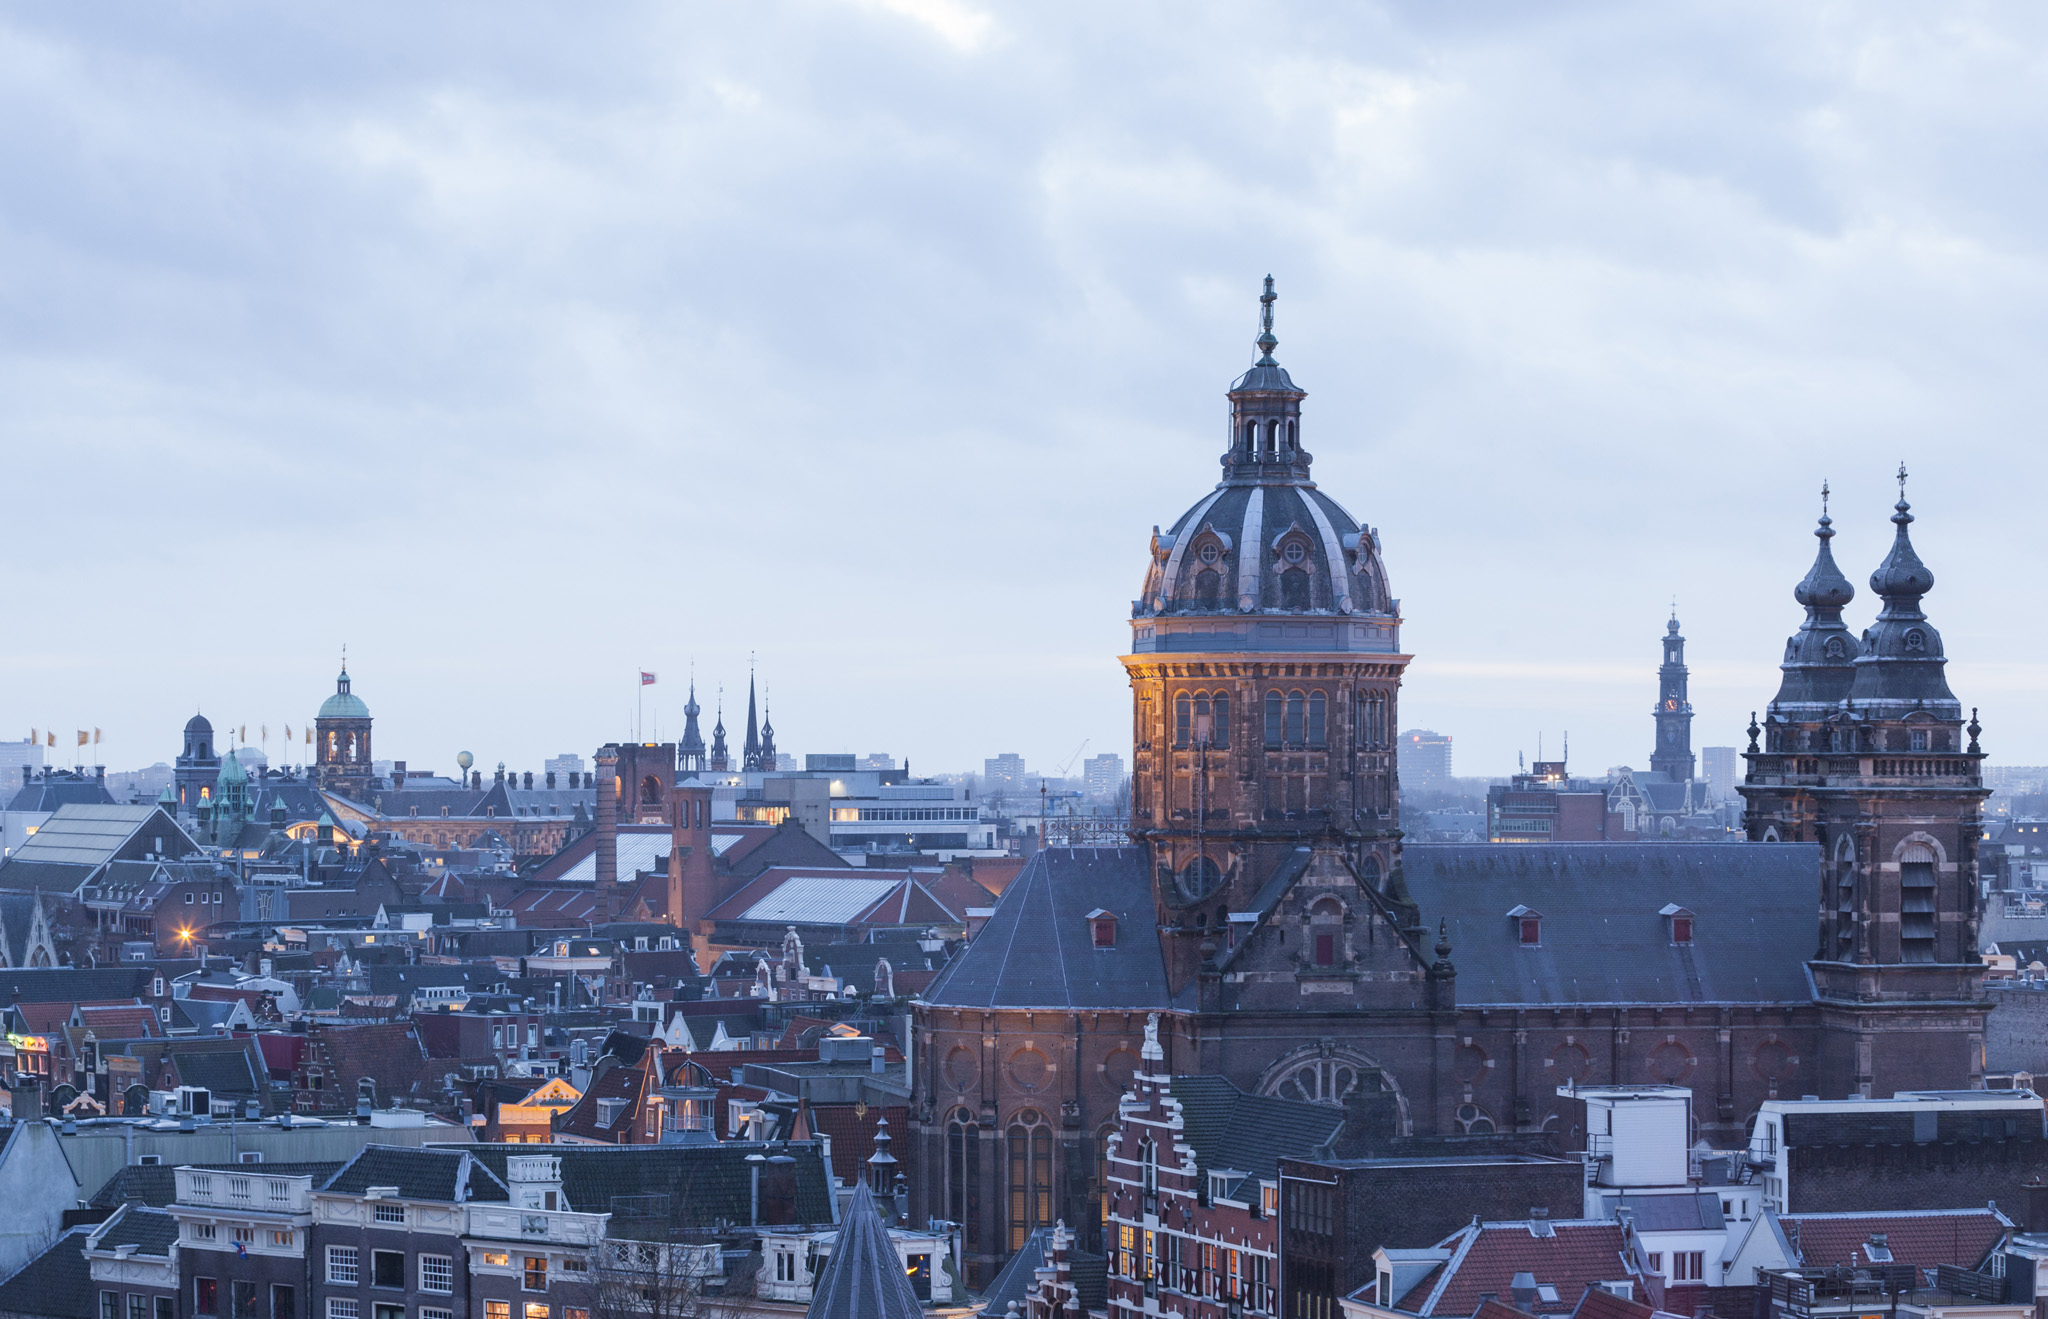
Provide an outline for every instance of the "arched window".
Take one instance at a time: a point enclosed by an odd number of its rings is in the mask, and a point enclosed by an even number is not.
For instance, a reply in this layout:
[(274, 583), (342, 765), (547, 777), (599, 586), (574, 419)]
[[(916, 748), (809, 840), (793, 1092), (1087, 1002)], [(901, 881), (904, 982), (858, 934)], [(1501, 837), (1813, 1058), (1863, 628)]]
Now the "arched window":
[(1269, 456), (1278, 457), (1281, 439), (1281, 424), (1277, 421), (1269, 423), (1267, 449)]
[(946, 1218), (963, 1225), (966, 1241), (970, 1246), (978, 1244), (980, 1222), (978, 1125), (966, 1109), (955, 1109), (947, 1124), (946, 1167)]
[(1307, 744), (1312, 747), (1321, 748), (1327, 745), (1326, 727), (1327, 723), (1326, 710), (1326, 694), (1320, 691), (1310, 693), (1308, 706)]
[(1298, 446), (1297, 424), (1295, 421), (1290, 420), (1286, 427), (1286, 443), (1290, 451)]
[(1278, 691), (1269, 691), (1265, 698), (1264, 740), (1267, 747), (1276, 748), (1283, 744), (1283, 714), (1284, 698)]
[(1008, 1152), (1009, 1250), (1021, 1250), (1032, 1229), (1052, 1225), (1052, 1154), (1050, 1130), (1042, 1116), (1034, 1110), (1022, 1110), (1013, 1116), (1007, 1139)]
[(1899, 852), (1900, 880), (1900, 918), (1901, 960), (1907, 962), (1935, 962), (1935, 930), (1937, 897), (1935, 852), (1923, 843), (1915, 842), (1907, 845)]
[(1192, 731), (1192, 699), (1186, 694), (1181, 694), (1175, 698), (1175, 745), (1184, 747), (1190, 744)]
[(1196, 703), (1196, 736), (1205, 739), (1212, 748), (1227, 749), (1229, 745), (1229, 697), (1226, 692), (1198, 695)]
[(1344, 912), (1343, 904), (1333, 898), (1325, 898), (1317, 901), (1310, 911), (1310, 949), (1314, 966), (1323, 968), (1332, 967), (1338, 963), (1341, 951), (1342, 924)]
[(641, 786), (641, 800), (643, 804), (652, 805), (659, 805), (661, 800), (661, 785), (657, 776), (650, 774), (643, 779)]
[(1140, 1177), (1143, 1190), (1148, 1193), (1156, 1192), (1158, 1171), (1157, 1146), (1150, 1137), (1146, 1136), (1140, 1140), (1138, 1148), (1138, 1160), (1140, 1164)]
[(1258, 444), (1258, 427), (1256, 422), (1247, 422), (1245, 429), (1245, 450), (1247, 459), (1256, 461)]
[(1305, 703), (1304, 693), (1297, 691), (1288, 694), (1286, 702), (1284, 741), (1289, 747), (1300, 747), (1304, 741)]

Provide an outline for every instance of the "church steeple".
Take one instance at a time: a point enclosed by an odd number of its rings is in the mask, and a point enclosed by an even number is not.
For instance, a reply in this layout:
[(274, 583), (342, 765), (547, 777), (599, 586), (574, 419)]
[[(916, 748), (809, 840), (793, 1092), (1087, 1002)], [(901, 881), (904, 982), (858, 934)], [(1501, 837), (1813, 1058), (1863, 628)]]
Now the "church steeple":
[(1908, 529), (1913, 520), (1904, 492), (1907, 473), (1902, 463), (1897, 474), (1900, 494), (1891, 520), (1896, 528), (1892, 549), (1870, 578), (1870, 586), (1884, 602), (1875, 623), (1864, 633), (1862, 653), (1856, 660), (1849, 698), (1856, 707), (1880, 706), (1879, 716), (1902, 717), (1907, 710), (1924, 709), (1945, 720), (1960, 720), (1960, 705), (1945, 680), (1945, 658), (1940, 635), (1927, 620), (1920, 602), (1933, 586), (1933, 577), (1913, 548)]
[(722, 717), (722, 685), (719, 694), (719, 701), (710, 752), (709, 767), (711, 771), (720, 773), (729, 772), (730, 762), (726, 732)]
[(761, 743), (757, 713), (756, 688), (754, 677), (750, 670), (750, 676), (745, 739), (743, 747), (743, 771), (756, 772), (765, 768), (772, 769), (774, 765), (763, 766)]
[(1773, 713), (1786, 717), (1835, 709), (1849, 693), (1860, 647), (1842, 620), (1843, 609), (1854, 600), (1855, 589), (1833, 560), (1830, 542), (1835, 534), (1828, 512), (1829, 489), (1825, 482), (1822, 491), (1823, 509), (1814, 534), (1820, 543), (1812, 567), (1794, 589), (1794, 599), (1807, 610), (1798, 632), (1787, 641), (1779, 691), (1771, 706)]
[(1676, 781), (1692, 780), (1694, 774), (1694, 758), (1690, 742), (1692, 711), (1687, 693), (1688, 671), (1684, 661), (1684, 640), (1674, 606), (1663, 643), (1663, 662), (1659, 670), (1659, 699), (1654, 715), (1656, 741), (1650, 760), (1651, 770), (1663, 772)]
[(679, 769), (685, 772), (700, 771), (706, 769), (706, 749), (699, 727), (700, 705), (695, 701), (694, 688), (694, 676), (692, 675), (685, 707), (686, 723), (681, 743), (679, 747)]

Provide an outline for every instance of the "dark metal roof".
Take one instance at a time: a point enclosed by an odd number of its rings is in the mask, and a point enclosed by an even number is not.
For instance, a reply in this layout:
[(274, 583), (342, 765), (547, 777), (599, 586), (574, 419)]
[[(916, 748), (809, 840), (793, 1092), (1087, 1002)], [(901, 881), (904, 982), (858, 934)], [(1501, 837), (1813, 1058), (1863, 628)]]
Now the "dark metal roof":
[[(1447, 920), (1460, 1004), (1662, 1003), (1804, 1003), (1812, 998), (1803, 963), (1813, 955), (1821, 853), (1815, 844), (1610, 844), (1410, 844), (1403, 850), (1403, 876), (1427, 926)], [(1672, 902), (1695, 913), (1691, 944), (1676, 945), (1661, 909)], [(1521, 905), (1542, 913), (1539, 944), (1523, 945), (1508, 912)]]
[[(189, 1166), (201, 1169), (249, 1173), (253, 1165), (221, 1163), (215, 1164), (200, 1163), (188, 1165), (163, 1164), (127, 1166), (117, 1171), (88, 1201), (96, 1208), (113, 1208), (128, 1202), (162, 1209), (176, 1201), (175, 1173), (177, 1166)], [(330, 1178), (344, 1165), (337, 1161), (318, 1162), (267, 1162), (254, 1169), (267, 1176), (308, 1176), (318, 1186)]]
[[(1005, 890), (984, 929), (940, 974), (922, 998), (935, 1006), (1160, 1009), (1172, 1007), (1144, 850), (1131, 847), (1041, 848)], [(1100, 907), (1119, 915), (1115, 947), (1095, 948), (1087, 913)]]
[(806, 1319), (922, 1319), (923, 1310), (909, 1282), (865, 1180), (857, 1185), (823, 1274), (817, 1279)]

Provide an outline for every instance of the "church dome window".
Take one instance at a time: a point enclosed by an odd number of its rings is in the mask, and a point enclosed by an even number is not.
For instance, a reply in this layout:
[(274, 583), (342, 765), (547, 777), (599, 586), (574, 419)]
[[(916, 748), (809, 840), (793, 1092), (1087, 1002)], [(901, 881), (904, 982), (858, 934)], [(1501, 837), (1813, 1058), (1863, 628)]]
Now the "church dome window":
[(1921, 629), (1915, 628), (1907, 631), (1904, 636), (1904, 644), (1907, 650), (1916, 652), (1924, 650), (1926, 643), (1926, 635)]
[(1290, 564), (1299, 564), (1303, 562), (1307, 553), (1306, 548), (1300, 541), (1291, 541), (1283, 547), (1282, 556), (1285, 561)]
[(1220, 547), (1212, 541), (1202, 544), (1198, 551), (1198, 557), (1203, 564), (1213, 564), (1217, 562), (1220, 556)]

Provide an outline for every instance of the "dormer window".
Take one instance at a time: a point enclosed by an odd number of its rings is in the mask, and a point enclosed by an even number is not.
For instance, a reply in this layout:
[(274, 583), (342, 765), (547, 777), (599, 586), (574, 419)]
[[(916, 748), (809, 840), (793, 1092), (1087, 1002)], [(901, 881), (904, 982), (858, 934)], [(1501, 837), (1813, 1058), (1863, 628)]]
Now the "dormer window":
[(1671, 944), (1676, 945), (1690, 945), (1693, 941), (1694, 913), (1676, 904), (1668, 904), (1661, 909), (1659, 914), (1667, 920)]
[(1092, 947), (1099, 949), (1107, 949), (1116, 947), (1116, 934), (1117, 918), (1115, 914), (1099, 908), (1088, 913), (1087, 919), (1089, 923)]
[(1516, 923), (1519, 943), (1524, 946), (1538, 946), (1541, 942), (1541, 913), (1524, 905), (1518, 905), (1507, 913), (1508, 917)]

